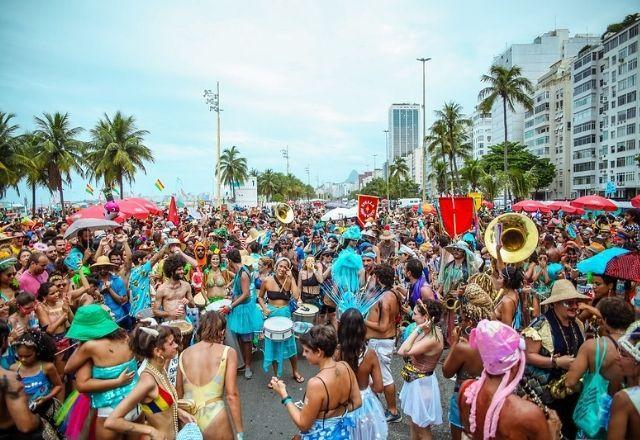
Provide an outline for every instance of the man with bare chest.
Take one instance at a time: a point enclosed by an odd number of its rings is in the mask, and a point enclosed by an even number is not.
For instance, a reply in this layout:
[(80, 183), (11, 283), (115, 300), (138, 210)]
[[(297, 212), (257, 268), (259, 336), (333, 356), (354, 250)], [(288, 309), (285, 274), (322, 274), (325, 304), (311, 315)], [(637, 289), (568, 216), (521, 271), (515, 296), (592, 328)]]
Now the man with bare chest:
[(185, 306), (194, 307), (194, 303), (190, 284), (184, 280), (184, 262), (180, 254), (173, 254), (164, 261), (163, 271), (166, 279), (157, 290), (156, 297), (153, 307), (154, 316), (166, 320), (185, 319)]
[(397, 332), (396, 319), (398, 315), (400, 306), (396, 294), (392, 290), (395, 274), (391, 266), (384, 264), (375, 267), (372, 275), (379, 288), (383, 289), (385, 293), (376, 305), (372, 307), (365, 322), (366, 328), (366, 337), (368, 341), (368, 347), (374, 351), (378, 357), (380, 364), (383, 382), (385, 399), (387, 403), (387, 422), (398, 422), (402, 419), (397, 408), (395, 385), (391, 371), (391, 359), (394, 351)]

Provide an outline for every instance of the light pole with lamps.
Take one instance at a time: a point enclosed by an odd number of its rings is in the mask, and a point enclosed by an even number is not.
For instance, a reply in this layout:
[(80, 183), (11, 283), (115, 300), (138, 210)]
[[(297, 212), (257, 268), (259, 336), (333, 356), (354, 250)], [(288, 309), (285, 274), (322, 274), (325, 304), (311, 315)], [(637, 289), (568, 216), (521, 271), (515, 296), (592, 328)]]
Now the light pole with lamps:
[(389, 144), (388, 137), (389, 131), (390, 130), (387, 129), (383, 130), (385, 134), (385, 141), (387, 158), (386, 177), (386, 192), (387, 198), (388, 208), (390, 207), (389, 190), (389, 169), (391, 160), (390, 159), (389, 148)]
[[(209, 89), (205, 89), (203, 95), (205, 99), (205, 103), (209, 106), (209, 111), (213, 111), (216, 112), (217, 118), (217, 131), (216, 152), (215, 181), (215, 187), (216, 207), (220, 208), (221, 202), (221, 186), (220, 165), (220, 111), (222, 111), (220, 108), (219, 82), (216, 83), (216, 93)], [(213, 199), (213, 193), (212, 195), (212, 201)]]
[(286, 146), (286, 149), (282, 149), (281, 152), (283, 158), (286, 159), (286, 174), (288, 177), (289, 173), (289, 148), (290, 147)]
[(422, 161), (422, 201), (426, 202), (426, 144), (426, 117), (425, 96), (426, 82), (425, 84), (426, 70), (426, 62), (432, 59), (430, 58), (417, 58), (417, 62), (418, 61), (422, 62), (422, 114), (423, 118), (422, 125), (423, 129), (422, 134), (422, 152), (423, 156)]

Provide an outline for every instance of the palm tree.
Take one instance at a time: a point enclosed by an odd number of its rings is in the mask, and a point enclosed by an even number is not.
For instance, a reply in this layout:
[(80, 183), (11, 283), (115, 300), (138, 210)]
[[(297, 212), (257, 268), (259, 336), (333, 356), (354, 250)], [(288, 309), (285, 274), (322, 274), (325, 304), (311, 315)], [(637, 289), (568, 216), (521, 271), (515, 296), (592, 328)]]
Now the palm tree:
[[(38, 154), (41, 147), (41, 140), (35, 135), (31, 133), (27, 133), (19, 137), (20, 142), (17, 157), (17, 159), (20, 165), (27, 184), (31, 188), (32, 204), (32, 216), (35, 217), (36, 213), (36, 191), (38, 186), (43, 186), (47, 187), (49, 179), (47, 173), (48, 168), (42, 162), (41, 158)], [(52, 192), (50, 187), (48, 191)]]
[(71, 127), (68, 113), (62, 114), (58, 112), (53, 114), (43, 113), (44, 118), (34, 117), (37, 129), (34, 133), (41, 139), (41, 149), (37, 159), (47, 166), (48, 186), (51, 191), (57, 190), (59, 194), (62, 214), (64, 212), (63, 183), (71, 183), (71, 172), (74, 171), (81, 175), (85, 174), (82, 165), (82, 156), (84, 149), (84, 144), (75, 138), (84, 130), (80, 127)]
[(432, 163), (432, 172), (429, 174), (428, 179), (435, 182), (438, 193), (442, 194), (446, 192), (447, 184), (447, 164), (441, 160), (437, 160)]
[(472, 123), (470, 119), (466, 118), (462, 111), (462, 106), (454, 102), (444, 103), (443, 109), (435, 111), (436, 116), (444, 127), (445, 131), (444, 135), (448, 145), (448, 153), (453, 175), (458, 189), (461, 188), (458, 169), (457, 160), (459, 157), (464, 158), (468, 157), (471, 149), (468, 143), (467, 129)]
[[(441, 120), (436, 120), (430, 129), (430, 134), (426, 137), (428, 153), (432, 156), (432, 165), (434, 168), (437, 161), (433, 160), (434, 157), (438, 157), (441, 159), (437, 162), (440, 162), (446, 166), (448, 161), (451, 166), (449, 159), (450, 158), (449, 151), (449, 145), (447, 137), (447, 128), (445, 122)], [(441, 193), (447, 190), (447, 174), (446, 169), (443, 175), (444, 181), (444, 190), (439, 192)], [(450, 172), (453, 172), (452, 167)]]
[(225, 184), (231, 186), (234, 201), (236, 196), (235, 191), (237, 186), (245, 182), (247, 178), (247, 163), (246, 158), (240, 157), (239, 152), (236, 146), (233, 146), (224, 150), (220, 158), (220, 167), (221, 177)]
[(111, 119), (106, 113), (91, 131), (92, 140), (88, 145), (85, 160), (89, 169), (88, 175), (94, 180), (103, 179), (105, 186), (109, 188), (117, 182), (120, 192), (120, 197), (123, 197), (124, 181), (131, 182), (135, 181), (135, 175), (139, 170), (146, 174), (145, 161), (154, 162), (154, 158), (151, 150), (143, 144), (144, 138), (149, 132), (145, 130), (138, 130), (133, 116), (124, 116), (119, 110)]
[[(506, 146), (508, 141), (507, 112), (507, 107), (513, 112), (516, 110), (514, 104), (520, 104), (528, 111), (532, 110), (533, 106), (533, 100), (530, 95), (534, 92), (533, 84), (527, 78), (522, 76), (521, 68), (517, 66), (513, 66), (508, 68), (497, 65), (493, 65), (490, 69), (490, 74), (481, 76), (481, 81), (489, 84), (486, 88), (482, 89), (479, 94), (479, 99), (482, 99), (478, 109), (482, 112), (489, 113), (496, 99), (502, 98), (503, 115), (504, 137), (505, 146), (504, 153), (504, 166), (503, 173), (508, 174), (508, 152)], [(506, 208), (507, 200), (507, 194), (505, 191), (504, 198), (504, 205)]]
[(21, 170), (19, 162), (17, 161), (18, 147), (18, 143), (13, 134), (20, 127), (9, 122), (16, 116), (12, 113), (7, 113), (0, 111), (0, 197), (5, 195), (7, 190), (12, 187), (18, 189), (17, 185), (20, 179)]
[(484, 173), (480, 180), (480, 187), (482, 191), (485, 200), (493, 201), (503, 187), (503, 181), (501, 176), (485, 173)]
[(409, 169), (404, 158), (402, 157), (396, 157), (392, 163), (389, 168), (389, 175), (390, 179), (399, 180), (409, 179)]
[(248, 175), (252, 177), (259, 177), (260, 174), (258, 170), (254, 168), (253, 168), (249, 171)]
[(277, 181), (276, 176), (272, 169), (268, 169), (261, 173), (258, 177), (258, 191), (261, 195), (265, 196), (267, 201), (270, 201), (272, 196), (277, 193)]
[(465, 181), (469, 184), (471, 191), (475, 191), (478, 187), (483, 174), (483, 171), (481, 163), (479, 159), (471, 159), (469, 158), (465, 160), (464, 167), (460, 171), (460, 173), (464, 181)]
[(535, 169), (531, 169), (525, 172), (514, 169), (509, 171), (507, 175), (502, 175), (502, 178), (506, 187), (511, 191), (514, 196), (519, 199), (524, 199), (528, 198), (535, 188), (537, 183), (537, 179), (535, 173)]

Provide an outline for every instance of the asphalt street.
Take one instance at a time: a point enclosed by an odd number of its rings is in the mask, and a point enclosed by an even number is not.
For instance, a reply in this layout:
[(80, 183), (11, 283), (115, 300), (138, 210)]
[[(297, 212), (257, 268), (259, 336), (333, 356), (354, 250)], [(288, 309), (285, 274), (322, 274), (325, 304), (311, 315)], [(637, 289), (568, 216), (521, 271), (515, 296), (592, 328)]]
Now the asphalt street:
[[(298, 432), (280, 402), (280, 398), (272, 391), (266, 387), (271, 377), (271, 372), (265, 373), (262, 367), (262, 356), (259, 352), (254, 354), (252, 369), (254, 373), (252, 380), (246, 380), (242, 374), (238, 374), (238, 384), (242, 407), (243, 419), (245, 427), (245, 439), (290, 439)], [(454, 385), (453, 381), (442, 377), (440, 365), (436, 372), (440, 387), (443, 412), (443, 424), (433, 428), (434, 438), (439, 439), (450, 439), (448, 420), (449, 401)], [(289, 394), (297, 401), (303, 399), (306, 383), (298, 384), (292, 379), (290, 366), (287, 362), (283, 375)], [(409, 439), (409, 429), (405, 418), (399, 423), (389, 424), (389, 440)], [(392, 367), (398, 395), (402, 384), (400, 376), (400, 371), (403, 365), (403, 359), (397, 356), (393, 358)], [(312, 366), (303, 358), (299, 356), (298, 363), (300, 372), (305, 378), (314, 377), (316, 368)], [(385, 405), (383, 396), (381, 395), (383, 406)]]

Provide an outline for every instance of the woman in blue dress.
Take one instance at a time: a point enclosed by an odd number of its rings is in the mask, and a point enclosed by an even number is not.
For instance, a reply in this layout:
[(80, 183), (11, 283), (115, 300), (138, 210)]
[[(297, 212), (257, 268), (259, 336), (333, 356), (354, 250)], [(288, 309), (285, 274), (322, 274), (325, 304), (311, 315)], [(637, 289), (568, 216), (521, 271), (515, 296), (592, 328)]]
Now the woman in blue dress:
[[(258, 301), (266, 318), (277, 317), (283, 317), (291, 319), (290, 303), (294, 300), (298, 306), (302, 304), (298, 287), (291, 272), (292, 264), (288, 258), (281, 257), (275, 263), (275, 274), (266, 278), (261, 284)], [(297, 348), (294, 336), (282, 341), (275, 341), (265, 338), (263, 368), (267, 371), (271, 365), (275, 376), (281, 377), (282, 373), (282, 366), (285, 359), (289, 359), (291, 364), (294, 379), (299, 383), (305, 382), (297, 369)], [(266, 298), (269, 303), (264, 303)]]
[(252, 376), (251, 364), (252, 354), (252, 343), (254, 335), (262, 330), (263, 320), (260, 311), (256, 306), (255, 300), (251, 295), (251, 276), (250, 269), (242, 264), (242, 258), (240, 252), (236, 249), (232, 249), (227, 254), (227, 258), (229, 262), (230, 268), (235, 274), (232, 284), (231, 296), (232, 302), (230, 306), (225, 309), (228, 314), (227, 326), (228, 330), (234, 333), (240, 343), (243, 357), (246, 366), (244, 374), (246, 379), (250, 379)]

